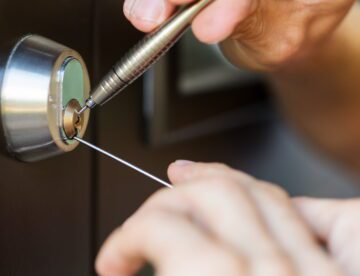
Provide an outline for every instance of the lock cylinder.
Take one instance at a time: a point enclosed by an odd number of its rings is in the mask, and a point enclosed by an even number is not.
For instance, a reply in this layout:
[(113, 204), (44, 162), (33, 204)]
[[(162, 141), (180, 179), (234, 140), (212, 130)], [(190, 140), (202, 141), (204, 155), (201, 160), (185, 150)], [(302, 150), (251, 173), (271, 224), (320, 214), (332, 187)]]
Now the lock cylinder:
[(73, 140), (74, 137), (79, 135), (77, 134), (81, 133), (81, 131), (83, 127), (84, 117), (84, 113), (79, 114), (81, 107), (79, 103), (76, 99), (72, 99), (67, 105), (64, 110), (63, 115), (63, 125), (65, 134), (68, 139), (67, 140), (68, 143)]
[(82, 58), (76, 51), (53, 41), (37, 35), (28, 35), (19, 40), (12, 48), (9, 55), (4, 61), (0, 70), (3, 72), (0, 82), (0, 102), (2, 138), (8, 153), (19, 160), (29, 162), (41, 160), (74, 150), (78, 146), (78, 142), (72, 139), (75, 135), (81, 138), (85, 133), (89, 118), (89, 110), (79, 116), (78, 112), (85, 103), (85, 99), (89, 98), (90, 84), (87, 68)]

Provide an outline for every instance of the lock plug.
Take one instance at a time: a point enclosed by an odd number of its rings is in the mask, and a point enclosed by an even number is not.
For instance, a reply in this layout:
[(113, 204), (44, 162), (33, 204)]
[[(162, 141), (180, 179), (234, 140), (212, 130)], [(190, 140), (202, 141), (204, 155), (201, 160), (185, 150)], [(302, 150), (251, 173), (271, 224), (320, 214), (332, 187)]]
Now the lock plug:
[(63, 127), (66, 137), (71, 140), (80, 132), (83, 126), (84, 119), (84, 115), (78, 113), (81, 109), (80, 103), (75, 99), (73, 99), (68, 102), (63, 112)]

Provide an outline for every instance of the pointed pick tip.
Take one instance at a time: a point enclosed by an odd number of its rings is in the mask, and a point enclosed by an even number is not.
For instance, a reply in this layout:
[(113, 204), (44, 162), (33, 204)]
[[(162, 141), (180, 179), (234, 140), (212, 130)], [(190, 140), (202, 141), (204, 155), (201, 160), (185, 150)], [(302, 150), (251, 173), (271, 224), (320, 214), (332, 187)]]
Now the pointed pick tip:
[(88, 109), (88, 105), (87, 107), (86, 105), (80, 109), (77, 113), (80, 115)]

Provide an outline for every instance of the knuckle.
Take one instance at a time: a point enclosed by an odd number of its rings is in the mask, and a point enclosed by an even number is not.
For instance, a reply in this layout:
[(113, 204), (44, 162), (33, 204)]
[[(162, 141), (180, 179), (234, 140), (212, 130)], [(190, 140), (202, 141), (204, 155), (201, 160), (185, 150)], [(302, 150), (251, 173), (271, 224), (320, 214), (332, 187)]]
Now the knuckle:
[(251, 183), (257, 181), (255, 178), (241, 171), (232, 168), (222, 163), (218, 163), (204, 164), (199, 164), (197, 172), (197, 176), (198, 176), (204, 179), (209, 179), (207, 180), (217, 186), (220, 182), (225, 188), (229, 188), (231, 189), (235, 188), (239, 189), (239, 184), (246, 184)]
[(196, 175), (202, 177), (210, 177), (212, 178), (217, 176), (221, 177), (222, 176), (227, 176), (234, 171), (232, 169), (226, 165), (221, 163), (198, 163), (195, 168), (196, 172)]
[(262, 63), (271, 66), (275, 66), (284, 64), (296, 57), (301, 51), (302, 46), (305, 38), (304, 31), (300, 28), (292, 28), (281, 34), (281, 37), (275, 37), (271, 39), (274, 44), (273, 47), (269, 47), (270, 51), (266, 51), (268, 52), (263, 57)]
[(220, 193), (222, 194), (226, 194), (231, 193), (238, 192), (241, 188), (239, 184), (236, 180), (229, 177), (215, 177), (209, 182), (210, 186), (211, 189), (215, 189), (216, 190)]
[(204, 167), (205, 171), (209, 173), (216, 173), (221, 174), (219, 173), (229, 172), (231, 170), (230, 167), (222, 163), (212, 163), (208, 164), (205, 164)]
[(259, 182), (263, 190), (271, 195), (280, 201), (289, 200), (289, 196), (288, 192), (281, 187), (280, 186), (269, 183), (267, 182), (261, 181)]
[(266, 63), (270, 65), (281, 65), (286, 63), (292, 59), (299, 51), (299, 45), (290, 40), (284, 40), (279, 43), (278, 47), (273, 50), (271, 54), (267, 56), (267, 58)]

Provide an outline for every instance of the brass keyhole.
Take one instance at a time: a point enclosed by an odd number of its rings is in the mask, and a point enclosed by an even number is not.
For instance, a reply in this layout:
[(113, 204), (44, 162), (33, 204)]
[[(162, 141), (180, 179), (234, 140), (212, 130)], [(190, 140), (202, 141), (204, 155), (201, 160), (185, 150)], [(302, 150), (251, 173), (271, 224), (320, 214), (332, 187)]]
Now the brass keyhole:
[(68, 139), (73, 139), (81, 130), (83, 126), (83, 120), (84, 122), (83, 114), (79, 115), (78, 111), (82, 108), (81, 107), (79, 103), (76, 99), (71, 99), (65, 108), (64, 112), (63, 113), (63, 126), (65, 134)]

